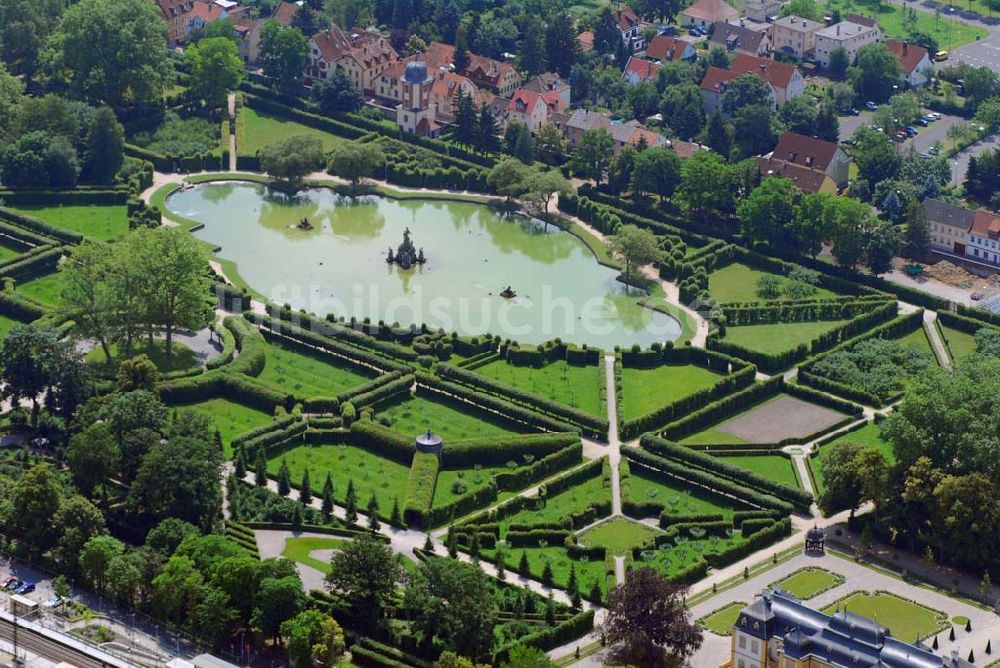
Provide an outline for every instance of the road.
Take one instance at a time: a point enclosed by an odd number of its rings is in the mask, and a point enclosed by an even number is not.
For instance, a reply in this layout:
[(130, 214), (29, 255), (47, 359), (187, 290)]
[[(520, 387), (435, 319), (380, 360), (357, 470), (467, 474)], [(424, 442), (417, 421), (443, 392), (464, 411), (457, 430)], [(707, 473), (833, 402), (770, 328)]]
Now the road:
[(952, 173), (952, 184), (957, 186), (962, 184), (964, 181), (969, 161), (971, 157), (977, 157), (985, 151), (989, 149), (1000, 149), (1000, 134), (994, 134), (972, 145), (954, 156), (949, 162)]

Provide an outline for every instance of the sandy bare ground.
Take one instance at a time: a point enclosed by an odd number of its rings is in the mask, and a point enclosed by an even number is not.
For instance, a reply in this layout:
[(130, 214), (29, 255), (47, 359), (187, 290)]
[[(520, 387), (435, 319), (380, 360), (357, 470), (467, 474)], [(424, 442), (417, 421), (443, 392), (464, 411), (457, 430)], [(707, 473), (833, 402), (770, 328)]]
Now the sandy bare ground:
[(773, 443), (788, 438), (798, 438), (807, 436), (830, 426), (844, 418), (843, 414), (799, 399), (788, 395), (782, 395), (723, 423), (715, 429), (730, 434), (750, 443)]

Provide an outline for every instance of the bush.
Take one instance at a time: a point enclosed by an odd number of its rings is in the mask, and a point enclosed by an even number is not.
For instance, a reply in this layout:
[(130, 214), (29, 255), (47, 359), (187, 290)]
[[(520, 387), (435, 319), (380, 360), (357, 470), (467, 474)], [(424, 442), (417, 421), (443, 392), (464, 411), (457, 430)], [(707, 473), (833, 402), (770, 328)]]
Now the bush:
[(413, 457), (406, 488), (403, 515), (403, 520), (406, 525), (414, 525), (419, 523), (424, 513), (430, 509), (433, 501), (439, 464), (438, 455), (429, 453), (416, 452)]

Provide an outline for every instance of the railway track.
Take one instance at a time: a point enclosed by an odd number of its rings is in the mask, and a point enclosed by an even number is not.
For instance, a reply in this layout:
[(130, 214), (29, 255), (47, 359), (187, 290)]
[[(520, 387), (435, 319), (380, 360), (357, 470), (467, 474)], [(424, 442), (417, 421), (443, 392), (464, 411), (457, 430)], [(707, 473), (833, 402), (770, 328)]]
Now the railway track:
[[(44, 634), (22, 620), (17, 626), (17, 645), (19, 650), (25, 650), (54, 662), (66, 662), (80, 668), (132, 668), (132, 664), (95, 649), (82, 645), (78, 647), (71, 641), (60, 641), (56, 634)], [(13, 643), (14, 639), (14, 622), (6, 615), (0, 615), (0, 640)]]

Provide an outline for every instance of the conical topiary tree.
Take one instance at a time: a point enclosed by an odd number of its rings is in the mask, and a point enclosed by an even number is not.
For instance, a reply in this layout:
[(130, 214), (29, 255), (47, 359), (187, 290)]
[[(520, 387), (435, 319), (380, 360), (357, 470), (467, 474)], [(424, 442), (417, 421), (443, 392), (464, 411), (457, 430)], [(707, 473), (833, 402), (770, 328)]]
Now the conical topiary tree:
[(332, 515), (334, 507), (334, 489), (332, 479), (330, 474), (328, 471), (324, 484), (322, 492), (322, 511), (325, 517), (330, 518)]
[(241, 443), (237, 448), (234, 461), (234, 467), (236, 478), (239, 480), (243, 480), (246, 475), (246, 462), (245, 457), (246, 457), (244, 448)]
[(449, 557), (454, 559), (458, 557), (457, 537), (453, 526), (449, 526), (447, 537), (447, 548)]
[(965, 626), (965, 630), (967, 633), (971, 633), (972, 631), (971, 619), (967, 619), (966, 625)]
[(601, 604), (602, 600), (602, 593), (599, 582), (598, 580), (595, 580), (591, 588), (590, 592), (589, 597), (593, 603), (597, 604)]
[(435, 549), (434, 543), (430, 533), (426, 534), (426, 539), (423, 548), (424, 552), (433, 553)]
[(380, 529), (380, 524), (378, 516), (378, 511), (379, 509), (377, 499), (374, 493), (370, 497), (367, 507), (368, 521), (369, 528), (373, 533), (376, 532)]
[(544, 586), (551, 588), (553, 584), (553, 574), (550, 562), (546, 559), (545, 564), (543, 569), (541, 581)]
[(256, 457), (255, 468), (255, 484), (259, 487), (266, 487), (267, 481), (267, 464), (263, 449), (264, 448), (258, 448)]
[(967, 659), (969, 663), (974, 663), (975, 661), (974, 650), (972, 649), (971, 648)]
[(299, 491), (299, 500), (302, 505), (307, 506), (311, 504), (312, 498), (311, 486), (309, 472), (308, 468), (304, 470)]
[(938, 650), (939, 648), (939, 643), (937, 635), (935, 635), (934, 638), (932, 645), (932, 649), (934, 650)]
[(402, 524), (401, 516), (398, 501), (398, 497), (394, 497), (393, 506), (390, 515), (390, 523), (396, 526), (401, 526)]
[(991, 645), (991, 641), (989, 638), (985, 649), (986, 656), (987, 655), (991, 655), (992, 653)]
[(346, 514), (345, 518), (348, 524), (354, 524), (357, 520), (357, 499), (353, 479), (349, 479), (345, 499), (345, 508)]
[(955, 632), (954, 627), (951, 627), (949, 633), (949, 641), (954, 641), (956, 636), (955, 637)]
[(525, 550), (523, 550), (519, 561), (518, 570), (518, 574), (522, 577), (526, 578), (530, 576), (530, 567), (527, 555)]
[(290, 476), (290, 471), (286, 461), (283, 457), (278, 476), (277, 487), (278, 494), (283, 497), (288, 495), (291, 491)]
[(502, 550), (498, 550), (496, 554), (496, 562), (497, 576), (499, 580), (504, 581), (506, 580), (506, 572), (505, 555)]

